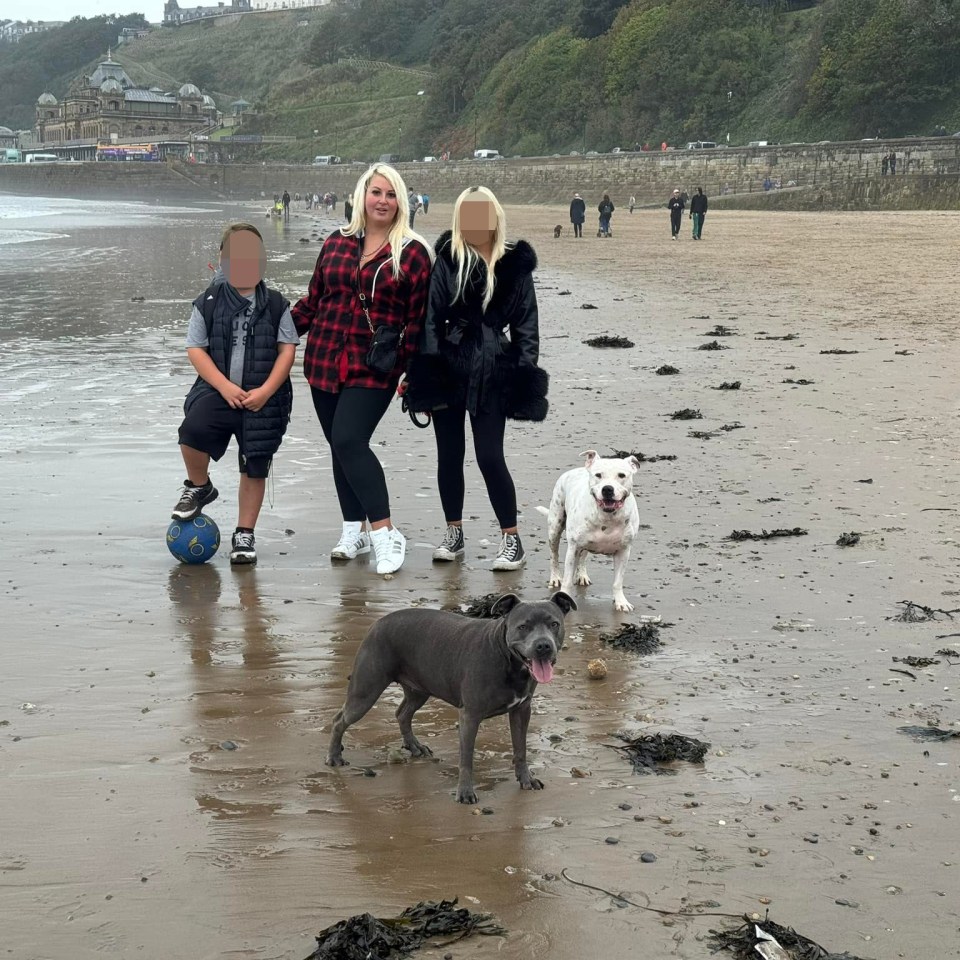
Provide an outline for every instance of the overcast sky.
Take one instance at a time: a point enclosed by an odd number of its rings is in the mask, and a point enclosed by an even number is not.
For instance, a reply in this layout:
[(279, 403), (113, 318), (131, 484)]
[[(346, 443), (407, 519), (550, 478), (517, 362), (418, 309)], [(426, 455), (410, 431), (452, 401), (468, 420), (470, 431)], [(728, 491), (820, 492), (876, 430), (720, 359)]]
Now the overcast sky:
[[(114, 14), (143, 13), (150, 23), (159, 23), (162, 19), (164, 0), (88, 0), (4, 0), (0, 5), (0, 19), (15, 20), (69, 20), (76, 16), (90, 17), (106, 14)], [(215, 0), (196, 0), (192, 3), (188, 1), (182, 6), (190, 6), (202, 1), (212, 6)]]

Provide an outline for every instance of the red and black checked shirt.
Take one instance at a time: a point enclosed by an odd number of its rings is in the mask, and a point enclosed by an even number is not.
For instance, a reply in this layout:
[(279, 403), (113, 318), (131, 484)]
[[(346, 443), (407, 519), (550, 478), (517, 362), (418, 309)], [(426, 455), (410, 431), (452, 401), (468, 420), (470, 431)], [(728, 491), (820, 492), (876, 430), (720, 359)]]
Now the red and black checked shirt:
[(431, 269), (431, 263), (427, 249), (414, 239), (406, 243), (401, 257), (401, 275), (394, 279), (390, 245), (361, 268), (360, 281), (374, 328), (384, 324), (406, 327), (403, 344), (396, 367), (390, 375), (382, 375), (366, 367), (365, 358), (372, 335), (357, 295), (357, 267), (362, 249), (362, 238), (345, 236), (338, 230), (324, 241), (306, 294), (291, 310), (298, 334), (307, 336), (304, 358), (304, 374), (312, 387), (334, 393), (346, 386), (394, 389), (410, 354), (416, 347), (426, 307)]

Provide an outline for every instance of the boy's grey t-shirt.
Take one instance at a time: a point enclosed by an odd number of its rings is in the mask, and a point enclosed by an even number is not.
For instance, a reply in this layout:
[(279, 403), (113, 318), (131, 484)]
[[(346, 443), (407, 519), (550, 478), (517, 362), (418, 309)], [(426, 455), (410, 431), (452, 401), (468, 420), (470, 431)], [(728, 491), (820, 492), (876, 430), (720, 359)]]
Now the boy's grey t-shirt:
[[(227, 379), (238, 385), (242, 385), (242, 379), (246, 347), (247, 331), (255, 304), (255, 294), (247, 297), (248, 307), (233, 318), (233, 325), (230, 370)], [(187, 348), (197, 347), (208, 348), (209, 344), (205, 322), (202, 313), (194, 306), (189, 320), (186, 343)], [(278, 343), (290, 343), (296, 345), (300, 343), (289, 307), (287, 307), (280, 320), (277, 339)]]

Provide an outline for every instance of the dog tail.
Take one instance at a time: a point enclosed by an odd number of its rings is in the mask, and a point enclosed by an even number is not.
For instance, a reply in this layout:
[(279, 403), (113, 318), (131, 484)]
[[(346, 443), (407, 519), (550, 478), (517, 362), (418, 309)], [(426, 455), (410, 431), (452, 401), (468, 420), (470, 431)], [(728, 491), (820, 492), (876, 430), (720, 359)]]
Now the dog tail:
[(541, 505), (537, 505), (536, 508), (537, 511), (545, 516), (549, 516), (549, 510)]

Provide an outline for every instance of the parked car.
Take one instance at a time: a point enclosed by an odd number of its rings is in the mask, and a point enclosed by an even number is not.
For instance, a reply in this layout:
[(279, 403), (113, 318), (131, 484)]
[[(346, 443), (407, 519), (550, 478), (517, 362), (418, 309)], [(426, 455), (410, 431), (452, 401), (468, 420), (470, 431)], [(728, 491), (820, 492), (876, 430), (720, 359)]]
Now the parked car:
[(686, 149), (690, 150), (703, 149), (710, 149), (717, 148), (717, 143), (712, 141), (701, 141), (689, 142), (686, 145)]
[(379, 156), (379, 163), (394, 164), (399, 162), (400, 158), (398, 154), (388, 153)]
[(433, 156), (424, 156), (422, 162), (437, 162), (437, 157)]
[(340, 164), (341, 160), (340, 157), (329, 155), (319, 155), (314, 157), (313, 161), (313, 165), (331, 165)]
[(502, 158), (498, 150), (492, 149), (476, 149), (473, 155), (475, 159), (487, 160), (492, 159), (502, 159)]

